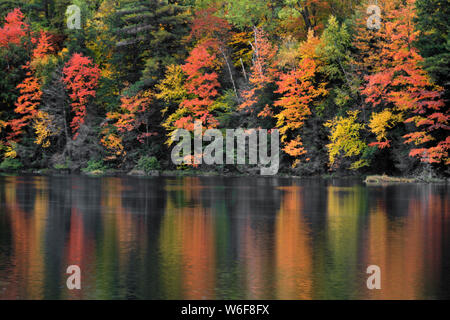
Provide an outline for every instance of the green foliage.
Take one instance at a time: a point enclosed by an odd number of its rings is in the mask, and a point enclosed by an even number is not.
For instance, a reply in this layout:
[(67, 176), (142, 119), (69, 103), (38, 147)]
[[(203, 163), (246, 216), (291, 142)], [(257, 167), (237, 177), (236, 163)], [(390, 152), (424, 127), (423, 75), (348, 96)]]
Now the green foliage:
[(11, 171), (16, 171), (22, 168), (23, 166), (20, 160), (11, 158), (7, 158), (3, 160), (3, 161), (0, 165), (0, 170)]
[(6, 48), (0, 47), (0, 112), (6, 112), (9, 116), (13, 110), (11, 108), (19, 95), (19, 91), (16, 86), (25, 78), (25, 70), (21, 66), (26, 64), (28, 57), (27, 51), (24, 47), (13, 44)]
[(321, 59), (324, 63), (321, 70), (332, 84), (332, 88), (330, 91), (330, 98), (335, 105), (339, 107), (343, 107), (351, 105), (359, 89), (359, 85), (351, 71), (351, 64), (350, 53), (352, 37), (345, 22), (340, 25), (335, 16), (331, 16), (328, 22), (328, 24), (321, 37), (322, 42), (317, 51)]
[(137, 167), (137, 169), (141, 170), (147, 173), (148, 173), (155, 170), (160, 170), (161, 167), (157, 158), (153, 156), (152, 157), (146, 156), (142, 156), (139, 160), (136, 167)]
[(92, 159), (88, 161), (87, 166), (87, 167), (82, 169), (83, 172), (86, 173), (92, 173), (105, 172), (108, 168), (104, 163), (102, 160), (96, 160)]
[(425, 66), (427, 70), (440, 85), (445, 85), (449, 89), (448, 75), (450, 74), (450, 25), (449, 21), (450, 13), (450, 7), (448, 1), (436, 0), (416, 0), (415, 4), (417, 9), (416, 29), (420, 31), (419, 37), (417, 42), (417, 46), (425, 60)]
[(133, 83), (140, 80), (142, 81), (136, 91), (140, 90), (156, 83), (159, 79), (163, 78), (166, 67), (171, 64), (176, 64), (182, 61), (184, 53), (183, 47), (179, 45), (183, 37), (187, 35), (187, 12), (184, 6), (164, 1), (135, 1), (125, 0), (121, 2), (120, 7), (116, 14), (113, 26), (118, 39), (115, 45), (117, 51), (112, 60), (118, 65), (122, 81), (129, 81)]

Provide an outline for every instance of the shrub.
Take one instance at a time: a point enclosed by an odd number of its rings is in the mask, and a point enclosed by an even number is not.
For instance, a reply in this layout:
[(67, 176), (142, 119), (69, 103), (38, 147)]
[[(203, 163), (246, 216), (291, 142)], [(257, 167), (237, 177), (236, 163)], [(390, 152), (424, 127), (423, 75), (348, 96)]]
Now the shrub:
[(85, 173), (102, 172), (103, 172), (107, 170), (107, 168), (104, 164), (102, 160), (89, 160), (86, 168), (85, 168), (81, 170)]
[(140, 158), (138, 162), (137, 167), (139, 170), (143, 170), (144, 172), (148, 173), (151, 171), (160, 169), (160, 165), (159, 162), (156, 157), (152, 156), (153, 157), (146, 156), (144, 156)]
[(15, 171), (21, 169), (23, 166), (20, 160), (12, 158), (7, 158), (3, 160), (3, 161), (0, 165), (0, 169), (2, 170), (11, 171)]

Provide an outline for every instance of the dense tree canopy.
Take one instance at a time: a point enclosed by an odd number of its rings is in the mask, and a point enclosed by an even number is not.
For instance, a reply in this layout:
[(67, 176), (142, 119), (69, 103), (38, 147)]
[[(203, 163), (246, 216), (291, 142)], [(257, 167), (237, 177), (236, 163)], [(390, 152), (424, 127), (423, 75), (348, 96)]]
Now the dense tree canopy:
[[(251, 128), (280, 129), (282, 160), (280, 171), (298, 174), (321, 174), (331, 171), (359, 173), (419, 174), (423, 172), (448, 175), (450, 136), (448, 101), (450, 53), (448, 3), (438, 0), (378, 0), (381, 14), (379, 28), (373, 28), (367, 22), (371, 14), (366, 10), (374, 1), (296, 0), (261, 1), (257, 0), (141, 0), (50, 1), (0, 0), (0, 151), (4, 159), (12, 158), (29, 167), (68, 167), (74, 170), (83, 169), (90, 159), (127, 171), (152, 156), (166, 169), (178, 168), (170, 161), (170, 137), (176, 128), (194, 129), (194, 121), (201, 121), (204, 129)], [(68, 28), (65, 12), (69, 5), (78, 5), (81, 15), (81, 30)], [(214, 170), (242, 171), (242, 167), (222, 166)]]

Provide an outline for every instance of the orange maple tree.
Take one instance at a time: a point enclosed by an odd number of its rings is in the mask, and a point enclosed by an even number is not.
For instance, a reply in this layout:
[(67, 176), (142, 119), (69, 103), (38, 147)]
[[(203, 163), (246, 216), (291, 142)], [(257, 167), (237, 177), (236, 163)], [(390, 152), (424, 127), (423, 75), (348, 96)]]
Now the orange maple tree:
[[(297, 157), (306, 153), (301, 140), (298, 130), (302, 128), (307, 117), (312, 114), (310, 107), (315, 100), (320, 96), (324, 96), (327, 92), (323, 84), (316, 87), (314, 80), (317, 70), (317, 64), (312, 58), (304, 58), (296, 68), (288, 73), (280, 74), (280, 80), (276, 82), (279, 88), (276, 92), (282, 94), (282, 97), (273, 105), (281, 107), (281, 111), (276, 115), (277, 120), (277, 127), (280, 128), (281, 140), (285, 146), (283, 150), (288, 154), (294, 157)], [(290, 136), (296, 136), (292, 139), (289, 139)]]
[(51, 36), (45, 32), (41, 32), (38, 39), (31, 40), (37, 44), (33, 51), (31, 59), (25, 66), (21, 67), (26, 70), (27, 70), (25, 79), (17, 87), (19, 90), (20, 94), (15, 105), (15, 113), (16, 113), (22, 116), (17, 119), (13, 119), (8, 122), (12, 130), (12, 131), (8, 136), (8, 140), (17, 141), (24, 128), (38, 115), (38, 108), (41, 102), (42, 95), (41, 86), (42, 85), (40, 80), (35, 73), (35, 62), (49, 55), (53, 50), (51, 42)]
[[(415, 13), (414, 0), (407, 0), (406, 4), (398, 3), (397, 7), (385, 12), (385, 21), (383, 25), (383, 39), (378, 57), (380, 62), (374, 72), (366, 77), (367, 82), (362, 92), (366, 97), (365, 102), (375, 107), (390, 108), (400, 114), (406, 124), (411, 124), (410, 132), (404, 136), (406, 143), (414, 144), (409, 156), (418, 157), (422, 162), (433, 163), (449, 163), (448, 153), (450, 142), (447, 133), (444, 141), (438, 138), (443, 136), (442, 132), (450, 129), (448, 122), (450, 117), (442, 99), (443, 89), (433, 84), (428, 75), (421, 66), (423, 60), (414, 45), (418, 33), (414, 28), (414, 21)], [(389, 138), (385, 137), (371, 144), (383, 148), (388, 147), (390, 143)], [(390, 126), (387, 119), (385, 125)]]

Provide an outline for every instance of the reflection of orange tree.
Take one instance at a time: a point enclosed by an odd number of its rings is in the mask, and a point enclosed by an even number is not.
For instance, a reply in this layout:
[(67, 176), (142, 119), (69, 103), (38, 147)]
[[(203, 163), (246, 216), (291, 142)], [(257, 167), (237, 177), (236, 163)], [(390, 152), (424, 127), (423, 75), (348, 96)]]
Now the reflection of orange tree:
[[(18, 296), (28, 299), (42, 299), (44, 285), (43, 281), (44, 267), (43, 245), (48, 201), (47, 194), (43, 192), (37, 192), (32, 212), (26, 213), (19, 207), (16, 190), (21, 182), (15, 177), (10, 177), (5, 188), (5, 202), (7, 210), (10, 216), (13, 239), (13, 253), (12, 270), (8, 271), (9, 276), (8, 280), (9, 284), (4, 293), (0, 294), (0, 299), (14, 299)], [(46, 182), (42, 179), (36, 178), (35, 183), (36, 190), (45, 189)]]
[(308, 237), (309, 229), (301, 215), (303, 207), (303, 193), (302, 188), (294, 186), (291, 186), (282, 188), (285, 192), (280, 210), (277, 215), (276, 220), (275, 236), (276, 246), (277, 294), (276, 298), (281, 299), (299, 299), (303, 300), (312, 298), (312, 259), (311, 244)]
[(272, 292), (266, 290), (271, 287), (273, 278), (268, 276), (272, 272), (273, 262), (273, 257), (268, 249), (272, 246), (271, 228), (269, 220), (263, 221), (259, 221), (256, 225), (252, 215), (248, 214), (252, 209), (245, 207), (241, 212), (247, 214), (245, 218), (239, 223), (242, 223), (242, 229), (243, 250), (241, 253), (244, 266), (246, 290), (247, 294), (246, 299), (268, 299), (272, 298)]
[[(425, 191), (427, 194), (419, 198), (410, 199), (407, 209), (407, 215), (394, 224), (388, 221), (386, 209), (383, 203), (379, 203), (375, 209), (370, 213), (368, 236), (367, 264), (376, 264), (381, 267), (382, 277), (382, 290), (376, 290), (368, 292), (367, 298), (374, 299), (421, 299), (425, 297), (426, 293), (422, 284), (429, 283), (431, 288), (435, 288), (437, 283), (440, 270), (427, 269), (427, 265), (437, 268), (441, 267), (442, 243), (442, 222), (446, 219), (445, 215), (448, 210), (449, 201)], [(434, 280), (435, 284), (431, 284)]]

